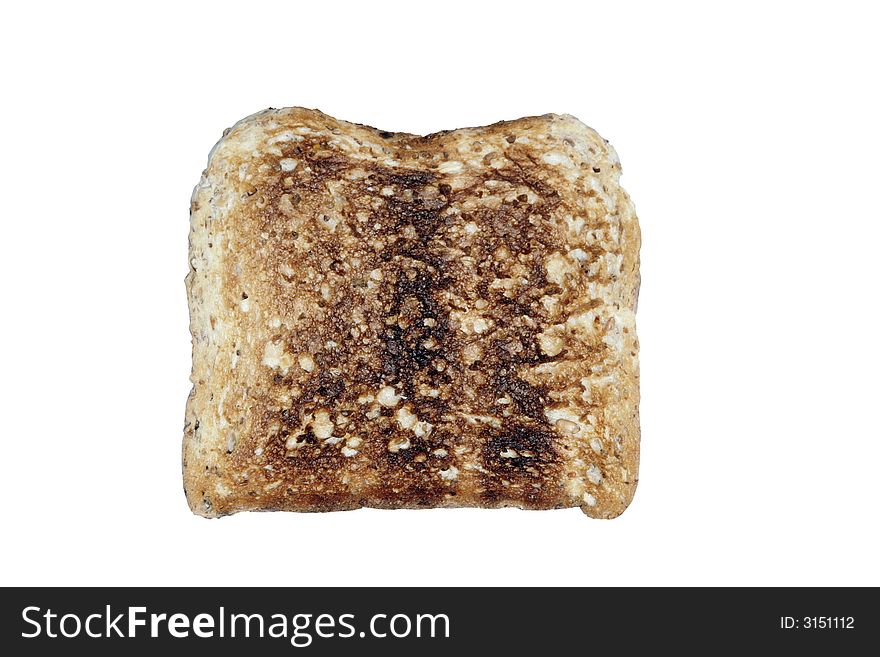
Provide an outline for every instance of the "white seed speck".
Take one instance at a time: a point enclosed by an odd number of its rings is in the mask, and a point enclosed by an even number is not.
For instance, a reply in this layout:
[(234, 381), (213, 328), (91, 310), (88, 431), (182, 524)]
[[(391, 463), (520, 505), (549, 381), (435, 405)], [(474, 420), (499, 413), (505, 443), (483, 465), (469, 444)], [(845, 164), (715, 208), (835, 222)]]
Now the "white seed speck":
[(333, 422), (330, 418), (329, 413), (325, 410), (322, 409), (315, 412), (314, 417), (311, 424), (313, 433), (315, 437), (321, 440), (326, 439), (331, 437), (335, 426)]
[(472, 222), (470, 222), (464, 225), (464, 232), (470, 235), (475, 234), (479, 229), (477, 225)]
[(418, 421), (417, 416), (410, 411), (408, 407), (403, 407), (397, 411), (396, 416), (398, 425), (401, 429), (408, 430), (413, 428)]
[(439, 472), (439, 476), (444, 480), (449, 481), (453, 481), (457, 479), (459, 471), (455, 466), (451, 466), (447, 469), (441, 469)]
[(285, 355), (284, 343), (272, 341), (274, 342), (267, 342), (264, 349), (262, 364), (273, 369), (278, 368), (282, 366), (282, 360)]
[(562, 352), (565, 346), (564, 340), (560, 336), (549, 335), (545, 333), (541, 333), (538, 337), (538, 340), (541, 351), (548, 356), (555, 356)]
[(590, 446), (593, 451), (597, 453), (601, 453), (602, 449), (602, 445), (600, 441), (596, 438), (592, 438), (590, 441)]
[(434, 456), (440, 457), (444, 457), (448, 456), (448, 452), (446, 449), (442, 448), (438, 448), (432, 452)]
[(489, 328), (489, 324), (483, 318), (477, 318), (473, 323), (473, 328), (476, 333), (480, 334), (485, 332)]
[(293, 159), (289, 158), (284, 158), (279, 161), (279, 164), (282, 171), (286, 172), (290, 172), (294, 170), (297, 166), (297, 161)]
[(562, 165), (568, 167), (574, 167), (574, 164), (570, 158), (565, 154), (553, 151), (545, 154), (541, 159), (548, 164), (555, 165)]
[(312, 356), (308, 352), (300, 355), (298, 359), (299, 365), (301, 369), (307, 372), (312, 372), (315, 368), (315, 362)]
[(566, 274), (577, 271), (574, 265), (568, 261), (565, 257), (558, 253), (554, 253), (545, 260), (545, 265), (547, 273), (547, 280), (553, 283), (563, 285)]
[(517, 458), (519, 455), (517, 451), (511, 448), (507, 448), (498, 455), (503, 458)]
[(430, 435), (433, 429), (433, 425), (426, 421), (420, 421), (413, 427), (413, 431), (416, 436), (420, 438), (424, 438)]
[(594, 464), (591, 464), (587, 470), (587, 477), (591, 483), (598, 485), (602, 482), (603, 476), (600, 469)]
[(584, 492), (583, 496), (583, 500), (586, 505), (592, 507), (596, 505), (596, 498), (588, 492)]
[(568, 253), (576, 260), (582, 262), (588, 260), (588, 254), (580, 248), (576, 248)]
[(282, 142), (300, 142), (304, 140), (304, 137), (297, 135), (290, 131), (285, 131), (279, 133), (273, 137), (266, 141), (270, 145)]
[(397, 395), (395, 389), (390, 386), (383, 386), (379, 391), (377, 395), (377, 400), (382, 406), (389, 407), (393, 407), (400, 401), (401, 397)]
[(347, 446), (346, 446), (341, 449), (341, 452), (344, 456), (349, 458), (354, 456), (359, 453), (358, 452), (358, 451)]
[(411, 445), (409, 438), (396, 437), (388, 441), (387, 447), (388, 451), (395, 453), (399, 452), (400, 450), (409, 449)]
[(445, 174), (452, 173), (459, 173), (463, 170), (463, 166), (462, 162), (458, 161), (449, 161), (441, 163), (438, 167), (438, 171)]
[(581, 427), (576, 423), (569, 420), (563, 419), (558, 419), (555, 424), (556, 428), (563, 434), (573, 435), (578, 433)]

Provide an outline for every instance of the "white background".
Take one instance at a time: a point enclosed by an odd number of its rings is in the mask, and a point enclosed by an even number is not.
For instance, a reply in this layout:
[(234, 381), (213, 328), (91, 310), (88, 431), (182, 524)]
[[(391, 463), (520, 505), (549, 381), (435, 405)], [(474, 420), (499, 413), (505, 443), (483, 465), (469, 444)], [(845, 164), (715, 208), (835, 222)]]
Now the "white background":
[[(458, 2), (265, 3), (245, 0), (235, 3), (5, 4), (0, 17), (2, 217), (2, 435), (0, 584), (226, 585), (657, 585), (878, 585), (880, 431), (878, 427), (878, 273), (880, 154), (877, 18), (870, 3), (716, 3)], [(616, 521), (590, 520), (579, 511), (457, 510), (239, 515), (212, 522), (190, 515), (182, 491), (179, 454), (191, 356), (185, 289), (189, 198), (212, 145), (233, 122), (266, 106), (314, 106), (336, 117), (392, 130), (422, 133), (548, 112), (573, 113), (615, 145), (643, 226), (643, 283), (638, 319), (642, 350), (642, 465), (640, 486), (630, 509)]]

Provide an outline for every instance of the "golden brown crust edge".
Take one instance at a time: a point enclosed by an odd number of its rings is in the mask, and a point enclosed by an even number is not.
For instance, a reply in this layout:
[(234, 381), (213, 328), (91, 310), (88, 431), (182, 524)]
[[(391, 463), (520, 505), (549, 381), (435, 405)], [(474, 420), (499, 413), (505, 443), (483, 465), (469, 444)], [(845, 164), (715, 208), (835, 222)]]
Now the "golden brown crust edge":
[[(336, 120), (310, 109), (264, 110), (236, 124), (215, 147), (192, 200), (188, 289), (193, 340), (193, 390), (187, 403), (183, 456), (185, 489), (192, 512), (211, 518), (243, 510), (321, 511), (360, 508), (488, 507), (553, 508), (579, 506), (591, 517), (615, 518), (630, 504), (639, 477), (638, 346), (635, 329), (640, 237), (633, 205), (617, 182), (621, 169), (613, 148), (573, 117), (549, 115), (420, 137), (389, 133)], [(330, 244), (357, 264), (353, 267), (318, 251)], [(363, 214), (394, 224), (361, 231)], [(317, 342), (331, 336), (346, 336), (344, 347)], [(434, 362), (422, 345), (440, 342)], [(395, 404), (378, 402), (389, 387)], [(476, 269), (461, 266), (462, 258), (476, 260)], [(487, 370), (506, 373), (485, 381)], [(433, 320), (431, 330), (411, 326)], [(448, 270), (444, 285), (431, 283)], [(375, 259), (376, 248), (392, 255)], [(333, 296), (341, 288), (348, 300)]]

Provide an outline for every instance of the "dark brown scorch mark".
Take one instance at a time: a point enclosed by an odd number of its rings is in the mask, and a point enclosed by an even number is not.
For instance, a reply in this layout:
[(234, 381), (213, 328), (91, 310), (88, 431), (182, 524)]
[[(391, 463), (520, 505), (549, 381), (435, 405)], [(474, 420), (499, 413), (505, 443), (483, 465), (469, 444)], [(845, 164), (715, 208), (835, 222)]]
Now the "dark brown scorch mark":
[(555, 492), (544, 488), (543, 484), (556, 478), (547, 474), (556, 467), (558, 456), (554, 445), (555, 437), (553, 431), (545, 425), (534, 423), (505, 422), (500, 429), (486, 430), (482, 453), (483, 466), (486, 471), (481, 478), (484, 498), (493, 503), (508, 499), (521, 500), (538, 507), (545, 505), (544, 500), (554, 498)]

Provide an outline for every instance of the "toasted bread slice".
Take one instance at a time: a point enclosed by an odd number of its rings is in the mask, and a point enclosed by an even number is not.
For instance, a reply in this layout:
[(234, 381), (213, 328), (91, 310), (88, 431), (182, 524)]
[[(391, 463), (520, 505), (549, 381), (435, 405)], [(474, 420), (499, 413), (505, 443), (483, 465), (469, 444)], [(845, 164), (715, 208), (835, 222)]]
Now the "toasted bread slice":
[(517, 507), (528, 509), (580, 507), (591, 517), (615, 518), (628, 506), (637, 485), (639, 456), (637, 304), (640, 234), (632, 202), (618, 183), (621, 172), (618, 156), (603, 138), (571, 116), (548, 115), (422, 136), (387, 132), (338, 120), (312, 109), (265, 110), (234, 125), (215, 147), (192, 199), (188, 289), (193, 341), (193, 389), (187, 404), (183, 453), (184, 488), (193, 512), (210, 518), (247, 510), (329, 511), (360, 508)]

